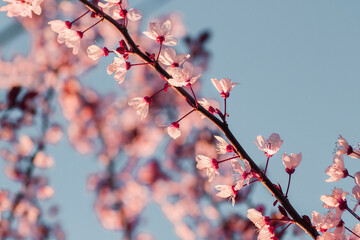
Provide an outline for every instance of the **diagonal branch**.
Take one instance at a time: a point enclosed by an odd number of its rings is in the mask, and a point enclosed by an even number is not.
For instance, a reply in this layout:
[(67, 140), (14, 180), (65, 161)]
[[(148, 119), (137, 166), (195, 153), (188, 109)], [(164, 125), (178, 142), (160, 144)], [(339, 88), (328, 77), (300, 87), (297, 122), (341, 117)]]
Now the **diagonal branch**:
[[(242, 159), (246, 159), (250, 164), (253, 171), (257, 172), (260, 176), (260, 181), (281, 204), (286, 210), (292, 218), (295, 224), (302, 228), (305, 232), (315, 239), (319, 234), (311, 224), (302, 218), (282, 192), (278, 190), (246, 152), (231, 132), (227, 124), (222, 122), (199, 104), (198, 107), (193, 109), (200, 112), (221, 130), (233, 146), (236, 152)], [(125, 26), (122, 25), (101, 10), (97, 6), (86, 0), (78, 0), (92, 11), (96, 13), (110, 23), (121, 33), (133, 52), (144, 61), (150, 64), (164, 79), (170, 79), (171, 77), (157, 62), (155, 63), (142, 51), (139, 48), (135, 43), (129, 34)], [(183, 88), (171, 86), (177, 93), (181, 95), (193, 106), (197, 106), (195, 99), (186, 91)]]

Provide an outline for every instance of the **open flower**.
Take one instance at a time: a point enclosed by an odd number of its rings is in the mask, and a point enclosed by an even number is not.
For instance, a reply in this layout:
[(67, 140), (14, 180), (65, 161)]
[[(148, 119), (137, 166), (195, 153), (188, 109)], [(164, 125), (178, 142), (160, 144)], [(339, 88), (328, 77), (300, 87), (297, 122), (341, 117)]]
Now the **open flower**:
[(176, 55), (176, 51), (172, 48), (166, 48), (165, 50), (161, 52), (159, 59), (159, 61), (165, 65), (174, 67), (178, 67), (184, 63), (186, 59), (190, 58), (190, 54), (182, 54)]
[(249, 183), (250, 179), (254, 176), (253, 175), (251, 171), (251, 167), (249, 163), (246, 159), (243, 160), (244, 164), (244, 169), (241, 165), (240, 162), (236, 160), (232, 160), (232, 163), (234, 171), (238, 173), (240, 176), (239, 180), (237, 182), (236, 187), (239, 191), (243, 186), (243, 184), (247, 181), (249, 185)]
[(327, 182), (334, 182), (339, 180), (348, 176), (348, 172), (346, 168), (344, 166), (343, 155), (341, 154), (335, 154), (333, 161), (333, 164), (330, 166), (325, 170), (326, 174), (330, 176), (330, 178), (325, 181)]
[(323, 206), (324, 208), (335, 209), (338, 211), (342, 212), (348, 207), (347, 204), (346, 198), (345, 198), (348, 193), (343, 191), (341, 188), (335, 188), (333, 191), (333, 195), (322, 195), (320, 198), (320, 200), (324, 202)]
[(177, 40), (173, 37), (170, 34), (171, 27), (171, 23), (170, 19), (162, 22), (151, 22), (149, 28), (150, 31), (144, 31), (143, 33), (148, 37), (151, 39), (156, 40), (158, 43), (163, 44), (169, 46), (174, 46), (177, 44)]
[(237, 196), (238, 189), (235, 188), (235, 186), (225, 185), (217, 185), (215, 186), (216, 190), (221, 191), (217, 193), (216, 196), (224, 198), (228, 198), (232, 200), (232, 204), (234, 207), (235, 202), (236, 194)]
[(353, 150), (355, 149), (347, 143), (349, 142), (347, 142), (340, 134), (339, 137), (338, 144), (339, 148), (338, 153), (344, 154), (348, 155), (348, 156), (356, 159), (360, 159), (360, 150), (358, 149)]
[(176, 87), (186, 86), (190, 86), (198, 80), (201, 76), (201, 74), (198, 75), (193, 77), (193, 66), (191, 63), (185, 62), (183, 66), (183, 68), (175, 67), (177, 68), (169, 68), (167, 69), (172, 78), (168, 80), (168, 83)]
[(214, 107), (212, 107), (208, 101), (204, 98), (201, 99), (203, 100), (198, 100), (198, 103), (202, 106), (212, 114), (214, 114), (216, 110), (215, 111)]
[(129, 105), (134, 107), (136, 109), (136, 113), (140, 116), (141, 119), (143, 119), (147, 116), (149, 108), (149, 104), (151, 103), (151, 98), (147, 97), (136, 97), (138, 98), (134, 98), (128, 102)]
[(170, 126), (165, 129), (165, 132), (171, 137), (174, 139), (178, 138), (181, 134), (181, 133), (179, 129), (179, 123), (177, 122), (172, 122)]
[(219, 175), (219, 170), (218, 172), (219, 167), (218, 162), (215, 158), (210, 158), (206, 156), (202, 155), (197, 155), (196, 158), (197, 165), (195, 166), (200, 170), (206, 170), (206, 173), (209, 178), (209, 182), (213, 181), (215, 175)]
[(99, 2), (98, 4), (103, 10), (108, 11), (111, 16), (116, 20), (124, 18), (126, 18), (132, 21), (137, 21), (141, 19), (142, 17), (142, 13), (138, 9), (132, 8), (129, 9), (129, 5), (128, 0), (121, 0), (121, 3), (119, 3), (119, 0), (104, 0), (108, 3), (103, 3)]
[(32, 13), (33, 11), (36, 15), (40, 15), (42, 11), (40, 5), (42, 1), (43, 0), (20, 0), (22, 1), (16, 0), (4, 0), (4, 1), (9, 3), (9, 4), (0, 8), (0, 11), (7, 11), (7, 16), (10, 17), (14, 17), (18, 16), (25, 17), (32, 17)]
[(281, 140), (279, 134), (275, 133), (274, 133), (270, 135), (270, 137), (266, 140), (262, 137), (264, 136), (259, 135), (256, 140), (255, 143), (260, 150), (264, 152), (267, 157), (271, 157), (278, 151), (281, 146), (283, 142), (283, 140)]
[(330, 211), (324, 216), (321, 214), (315, 211), (313, 211), (312, 214), (312, 221), (318, 231), (324, 232), (328, 230), (329, 229), (335, 228), (339, 223), (341, 219), (341, 218), (336, 215), (333, 211)]
[(218, 154), (224, 154), (233, 152), (233, 148), (232, 145), (228, 144), (222, 137), (216, 135), (214, 136), (218, 142), (216, 145), (217, 147), (216, 152), (217, 150)]
[(229, 97), (230, 92), (236, 84), (237, 85), (239, 84), (237, 83), (232, 82), (229, 78), (224, 78), (219, 81), (218, 79), (213, 78), (211, 80), (216, 89), (219, 91), (221, 96), (225, 99)]
[(123, 82), (126, 76), (127, 71), (126, 62), (123, 56), (116, 51), (114, 51), (117, 55), (119, 57), (114, 57), (113, 63), (109, 64), (107, 68), (107, 73), (110, 75), (114, 73), (114, 79), (120, 84)]
[(106, 48), (107, 47), (101, 48), (96, 45), (92, 45), (87, 48), (87, 53), (90, 58), (94, 60), (94, 61), (98, 59), (102, 56), (108, 56), (108, 55), (110, 51)]
[(295, 169), (300, 163), (302, 159), (302, 154), (300, 153), (296, 154), (292, 153), (289, 155), (288, 155), (285, 153), (284, 152), (282, 159), (284, 165), (288, 174), (292, 174), (295, 170)]

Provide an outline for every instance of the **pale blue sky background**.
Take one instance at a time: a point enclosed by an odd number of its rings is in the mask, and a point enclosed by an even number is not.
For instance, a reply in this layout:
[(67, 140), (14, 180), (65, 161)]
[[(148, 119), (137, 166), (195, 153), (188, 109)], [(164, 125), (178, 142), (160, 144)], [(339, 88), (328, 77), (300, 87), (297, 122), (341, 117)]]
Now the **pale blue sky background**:
[[(217, 92), (210, 82), (210, 78), (222, 78), (227, 77), (241, 84), (233, 90), (229, 102), (230, 126), (239, 141), (257, 163), (265, 162), (265, 158), (252, 141), (260, 134), (267, 138), (273, 132), (278, 132), (285, 141), (278, 154), (272, 158), (268, 172), (270, 179), (286, 188), (287, 178), (281, 160), (282, 153), (295, 153), (302, 152), (303, 161), (294, 174), (289, 199), (300, 213), (310, 215), (313, 209), (323, 213), (327, 212), (321, 207), (320, 195), (330, 193), (334, 186), (343, 186), (349, 193), (354, 185), (352, 179), (344, 179), (342, 184), (324, 183), (327, 176), (324, 171), (332, 162), (335, 145), (338, 135), (342, 134), (352, 145), (360, 141), (359, 111), (360, 97), (360, 1), (311, 0), (295, 1), (262, 0), (252, 1), (231, 0), (217, 1), (213, 0), (153, 1), (137, 0), (134, 6), (138, 6), (144, 13), (144, 29), (148, 25), (147, 20), (170, 11), (178, 11), (182, 13), (190, 34), (194, 36), (204, 29), (211, 29), (212, 37), (207, 47), (211, 50), (212, 56), (208, 72), (202, 76), (203, 87), (202, 96), (220, 99)], [(60, 205), (60, 219), (69, 239), (119, 239), (119, 234), (105, 230), (98, 224), (92, 209), (93, 195), (85, 191), (85, 180), (89, 173), (98, 171), (98, 164), (76, 153), (63, 141), (60, 146), (50, 150), (58, 161), (55, 168), (46, 172), (51, 178), (51, 183), (56, 190), (55, 202)], [(171, 239), (175, 237), (168, 231), (164, 231), (164, 221), (153, 222), (150, 217), (143, 228), (156, 233), (159, 239)], [(273, 201), (270, 194), (259, 184), (253, 201), (262, 202), (264, 198), (270, 205)], [(25, 33), (1, 51), (8, 55), (11, 51), (18, 51), (19, 43), (26, 41)], [(351, 175), (360, 169), (360, 160), (345, 158), (345, 164)], [(114, 87), (117, 83), (105, 73), (105, 65), (95, 72), (100, 76), (109, 80), (107, 87)], [(158, 214), (160, 210), (155, 207), (146, 209), (149, 214)], [(155, 2), (159, 2), (161, 6), (151, 7), (151, 14), (147, 16), (147, 9)], [(1, 187), (9, 186), (7, 180), (0, 176)], [(2, 12), (0, 18), (3, 23), (6, 19)], [(344, 220), (352, 228), (351, 220)], [(351, 219), (349, 214), (345, 214), (345, 219)], [(353, 200), (349, 200), (349, 205), (354, 206)], [(64, 173), (69, 177), (65, 180)], [(240, 211), (235, 206), (234, 211)], [(310, 239), (305, 236), (301, 239)]]

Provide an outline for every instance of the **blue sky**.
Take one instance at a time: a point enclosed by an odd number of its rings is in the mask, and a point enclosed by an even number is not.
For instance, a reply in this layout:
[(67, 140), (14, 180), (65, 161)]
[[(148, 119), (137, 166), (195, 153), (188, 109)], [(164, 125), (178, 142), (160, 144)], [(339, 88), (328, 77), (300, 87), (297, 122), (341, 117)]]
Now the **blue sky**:
[[(332, 162), (336, 141), (340, 133), (352, 144), (356, 144), (360, 141), (359, 110), (360, 96), (358, 92), (360, 88), (360, 1), (309, 0), (297, 1), (276, 1), (260, 0), (256, 1), (228, 0), (222, 1), (208, 0), (158, 1), (160, 5), (150, 6), (148, 1), (137, 0), (133, 3), (144, 12), (144, 29), (149, 19), (171, 11), (178, 11), (182, 13), (189, 33), (194, 36), (204, 29), (211, 29), (212, 37), (207, 47), (211, 50), (212, 56), (209, 70), (202, 76), (202, 97), (220, 99), (209, 78), (222, 78), (227, 77), (240, 84), (233, 91), (229, 100), (229, 123), (232, 131), (249, 154), (258, 164), (265, 163), (266, 158), (257, 148), (253, 142), (259, 134), (267, 138), (273, 132), (279, 133), (284, 142), (278, 154), (272, 158), (268, 172), (270, 179), (286, 187), (287, 179), (281, 159), (282, 153), (295, 153), (302, 152), (303, 160), (293, 176), (289, 199), (300, 213), (310, 215), (312, 211), (327, 212), (321, 206), (320, 195), (330, 194), (334, 186), (344, 187), (349, 193), (354, 185), (352, 179), (344, 179), (341, 184), (324, 183), (327, 176), (324, 171)], [(48, 172), (57, 191), (55, 202), (61, 202), (60, 215), (70, 239), (118, 239), (118, 234), (102, 230), (91, 210), (94, 197), (85, 191), (85, 180), (89, 173), (97, 171), (97, 163), (90, 164), (70, 149), (67, 143), (62, 142), (60, 147), (52, 149), (55, 156), (62, 156), (64, 151), (68, 152), (61, 162), (56, 163), (56, 168)], [(260, 202), (264, 199), (270, 204), (274, 201), (264, 187), (257, 185), (254, 200)], [(360, 160), (345, 158), (345, 164), (351, 175), (360, 169)], [(27, 42), (26, 36), (22, 34), (2, 52), (12, 51), (21, 42)], [(174, 236), (160, 231), (149, 223), (149, 229), (158, 232), (159, 239), (168, 239)], [(66, 170), (72, 185), (69, 189), (61, 176)], [(102, 76), (106, 74), (104, 65), (96, 73)], [(149, 214), (157, 212), (157, 208), (148, 208)], [(73, 219), (77, 224), (68, 224), (66, 219)], [(67, 207), (71, 204), (76, 204), (76, 211)], [(353, 223), (349, 215), (345, 215), (348, 223)], [(77, 175), (79, 168), (83, 169), (82, 175)], [(151, 15), (147, 15), (147, 8), (151, 8)], [(68, 172), (70, 163), (74, 172)], [(115, 86), (115, 82), (109, 82), (109, 86)], [(353, 206), (354, 202), (349, 199), (349, 205)], [(0, 15), (2, 21), (5, 14)], [(6, 181), (0, 176), (1, 182)], [(19, 51), (26, 52), (25, 48)]]

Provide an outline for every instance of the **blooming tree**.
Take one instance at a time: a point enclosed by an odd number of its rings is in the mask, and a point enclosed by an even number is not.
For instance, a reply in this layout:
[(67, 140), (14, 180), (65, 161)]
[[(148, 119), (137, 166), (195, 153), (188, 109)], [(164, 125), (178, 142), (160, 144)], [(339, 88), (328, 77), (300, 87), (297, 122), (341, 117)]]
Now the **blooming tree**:
[[(0, 235), (2, 239), (65, 239), (66, 234), (57, 217), (57, 207), (51, 206), (48, 210), (43, 200), (52, 198), (56, 192), (43, 170), (54, 168), (57, 161), (47, 149), (59, 143), (66, 131), (70, 145), (81, 154), (94, 154), (102, 168), (87, 179), (87, 188), (95, 194), (94, 211), (104, 229), (121, 232), (123, 239), (152, 239), (151, 235), (140, 230), (145, 208), (155, 202), (173, 226), (175, 234), (182, 239), (225, 239), (279, 239), (294, 226), (292, 234), (297, 235), (300, 228), (313, 239), (360, 239), (359, 223), (349, 227), (343, 216), (346, 211), (359, 222), (357, 207), (360, 201), (360, 173), (346, 168), (344, 158), (360, 159), (360, 148), (349, 144), (340, 134), (333, 162), (325, 171), (330, 178), (326, 182), (336, 182), (348, 177), (355, 180), (352, 193), (357, 203), (348, 202), (350, 194), (341, 188), (334, 188), (332, 194), (324, 194), (320, 198), (327, 213), (300, 213), (290, 201), (292, 176), (296, 177), (296, 169), (303, 161), (302, 152), (287, 154), (282, 150), (284, 141), (277, 132), (266, 138), (260, 135), (254, 138), (254, 143), (267, 159), (263, 169), (261, 160), (250, 157), (233, 133), (228, 105), (234, 92), (240, 87), (238, 82), (226, 77), (209, 81), (218, 92), (218, 102), (200, 97), (200, 82), (206, 69), (209, 55), (205, 47), (207, 32), (194, 39), (187, 37), (188, 53), (177, 53), (178, 39), (184, 37), (180, 30), (183, 23), (176, 16), (168, 15), (150, 22), (146, 31), (141, 31), (138, 23), (146, 12), (135, 8), (126, 0), (107, 0), (103, 2), (80, 0), (76, 3), (48, 1), (21, 1), (15, 0), (0, 8), (9, 17), (16, 17), (32, 37), (32, 49), (28, 56), (18, 56), (10, 61), (1, 61), (1, 86), (6, 94), (0, 103), (0, 138), (3, 143), (1, 155), (5, 162), (5, 175), (18, 186), (17, 190), (0, 186)], [(106, 58), (111, 60), (105, 71), (120, 85), (124, 93), (101, 94), (79, 80)], [(282, 159), (288, 179), (286, 192), (269, 177), (270, 158), (275, 158), (283, 152)], [(273, 208), (252, 204), (248, 198), (255, 184), (264, 186), (272, 195), (263, 202), (273, 202)], [(229, 204), (221, 198), (230, 199), (233, 207), (229, 214), (223, 214), (222, 208)], [(249, 209), (240, 215), (236, 209), (239, 204)], [(61, 113), (69, 124), (64, 124), (56, 117)], [(154, 154), (160, 150), (167, 154)]]

